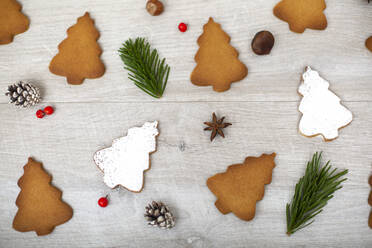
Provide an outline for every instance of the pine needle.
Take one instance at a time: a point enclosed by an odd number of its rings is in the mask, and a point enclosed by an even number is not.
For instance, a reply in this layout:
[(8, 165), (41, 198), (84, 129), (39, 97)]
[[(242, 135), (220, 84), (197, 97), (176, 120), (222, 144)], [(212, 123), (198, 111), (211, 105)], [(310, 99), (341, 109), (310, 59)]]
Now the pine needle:
[(316, 152), (313, 156), (312, 160), (308, 162), (305, 174), (296, 185), (294, 195), (291, 203), (286, 205), (287, 231), (287, 235), (290, 235), (314, 222), (314, 217), (322, 212), (324, 206), (326, 206), (329, 199), (333, 198), (333, 193), (342, 188), (341, 183), (348, 179), (339, 179), (348, 173), (348, 170), (344, 170), (340, 172), (336, 173), (337, 169), (332, 169), (329, 160), (325, 166), (321, 166), (321, 153)]
[(170, 70), (170, 67), (165, 63), (165, 59), (160, 59), (158, 53), (156, 49), (152, 49), (149, 43), (143, 38), (137, 38), (133, 43), (133, 39), (128, 39), (119, 50), (120, 56), (125, 65), (125, 69), (129, 70), (129, 79), (133, 81), (135, 85), (148, 94), (153, 97), (158, 98), (162, 97), (167, 84), (168, 79)]

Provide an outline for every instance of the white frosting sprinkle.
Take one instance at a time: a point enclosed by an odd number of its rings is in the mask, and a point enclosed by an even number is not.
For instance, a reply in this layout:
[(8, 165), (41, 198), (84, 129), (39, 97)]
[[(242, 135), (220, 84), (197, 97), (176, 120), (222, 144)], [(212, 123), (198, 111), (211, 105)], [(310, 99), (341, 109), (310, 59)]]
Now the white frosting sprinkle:
[(299, 129), (302, 134), (306, 136), (311, 136), (322, 135), (325, 140), (331, 140), (337, 138), (339, 129), (349, 124), (352, 120), (352, 113), (342, 105), (340, 103), (340, 98), (327, 88), (329, 88), (329, 83), (321, 77), (319, 76), (318, 72), (313, 70), (308, 66), (303, 74), (303, 81), (299, 87), (299, 93), (303, 96), (298, 110), (303, 114), (299, 124)]
[(159, 133), (157, 128), (158, 122), (154, 121), (155, 122), (147, 122), (141, 127), (135, 127), (128, 129), (128, 135), (114, 140), (111, 147), (100, 150), (94, 154), (94, 160), (97, 165), (104, 173), (104, 181), (108, 187), (113, 188), (120, 185), (133, 192), (140, 192), (143, 187), (143, 173), (150, 168), (149, 154), (156, 151), (156, 137)]

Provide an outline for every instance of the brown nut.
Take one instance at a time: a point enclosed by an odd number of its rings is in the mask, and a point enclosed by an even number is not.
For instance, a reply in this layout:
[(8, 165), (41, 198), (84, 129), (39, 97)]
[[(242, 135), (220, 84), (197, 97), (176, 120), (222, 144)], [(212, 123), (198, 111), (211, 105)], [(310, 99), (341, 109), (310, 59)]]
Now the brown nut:
[(365, 45), (368, 49), (368, 50), (372, 52), (372, 36), (370, 37), (366, 40)]
[(267, 31), (259, 31), (254, 37), (252, 41), (251, 45), (253, 52), (257, 54), (258, 55), (264, 55), (269, 54), (274, 45), (275, 41), (274, 37), (271, 32)]
[(163, 12), (164, 8), (164, 6), (162, 2), (157, 0), (149, 0), (146, 5), (146, 9), (150, 15), (154, 16), (158, 16), (159, 15)]

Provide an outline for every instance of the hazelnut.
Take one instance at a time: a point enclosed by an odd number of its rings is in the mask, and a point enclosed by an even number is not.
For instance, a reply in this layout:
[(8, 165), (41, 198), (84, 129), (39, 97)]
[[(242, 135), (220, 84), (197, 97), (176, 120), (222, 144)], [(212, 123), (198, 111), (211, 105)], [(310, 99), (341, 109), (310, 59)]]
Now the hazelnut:
[(366, 47), (372, 52), (372, 36), (368, 38), (365, 43)]
[(159, 15), (163, 12), (164, 8), (163, 3), (161, 1), (155, 0), (149, 0), (146, 5), (146, 9), (150, 15), (154, 16), (158, 16)]
[(264, 55), (269, 54), (274, 45), (275, 40), (274, 37), (271, 32), (267, 31), (259, 31), (254, 37), (251, 44), (253, 52), (257, 54), (258, 55)]

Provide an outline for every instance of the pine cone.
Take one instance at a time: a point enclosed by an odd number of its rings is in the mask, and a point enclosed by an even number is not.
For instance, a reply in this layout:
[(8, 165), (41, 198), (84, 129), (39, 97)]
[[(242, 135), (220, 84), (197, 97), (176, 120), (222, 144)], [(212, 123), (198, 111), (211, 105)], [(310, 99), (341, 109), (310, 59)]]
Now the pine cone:
[(174, 227), (175, 223), (174, 217), (167, 206), (161, 202), (157, 202), (153, 201), (152, 203), (145, 207), (145, 217), (148, 222), (148, 225), (154, 226), (158, 226), (160, 228), (165, 229), (169, 229), (173, 227)]
[(33, 106), (38, 103), (40, 102), (41, 98), (39, 89), (31, 84), (27, 83), (23, 83), (22, 81), (17, 84), (9, 85), (7, 91), (5, 95), (9, 96), (10, 100), (9, 103), (13, 103), (17, 106), (23, 107), (25, 108)]

